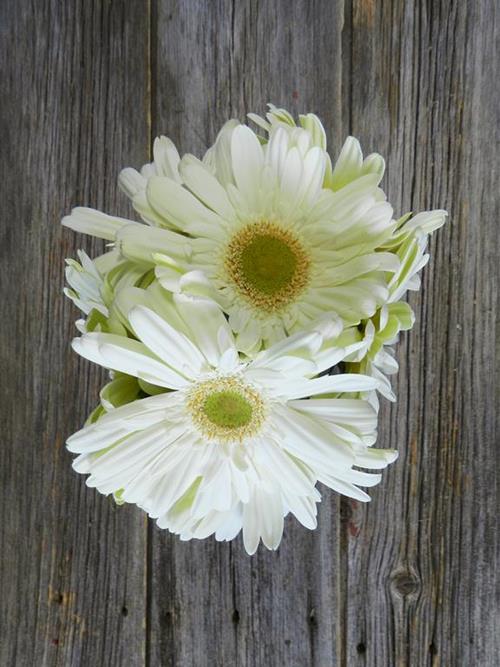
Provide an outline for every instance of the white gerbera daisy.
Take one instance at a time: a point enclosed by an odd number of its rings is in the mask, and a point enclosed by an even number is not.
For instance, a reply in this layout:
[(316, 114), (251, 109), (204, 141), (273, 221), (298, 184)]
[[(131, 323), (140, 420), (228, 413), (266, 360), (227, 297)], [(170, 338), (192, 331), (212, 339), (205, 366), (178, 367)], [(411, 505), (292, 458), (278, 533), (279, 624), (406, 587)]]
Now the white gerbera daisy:
[(217, 300), (228, 315), (239, 349), (250, 355), (306, 326), (331, 311), (350, 324), (371, 316), (388, 296), (388, 279), (400, 267), (397, 255), (379, 249), (391, 236), (397, 223), (392, 219), (392, 209), (378, 185), (383, 171), (383, 158), (359, 160), (359, 146), (353, 138), (348, 141), (333, 172), (325, 149), (324, 130), (308, 116), (302, 129), (281, 123), (269, 128), (269, 140), (264, 142), (248, 127), (232, 121), (226, 124), (202, 162), (189, 154), (180, 159), (172, 143), (164, 137), (155, 143), (154, 162), (139, 173), (127, 168), (119, 180), (143, 219), (155, 229), (102, 215), (102, 232), (97, 229), (98, 212), (78, 208), (62, 222), (68, 226), (116, 240), (123, 255), (135, 261), (157, 265), (157, 278), (166, 289), (176, 290), (181, 273), (200, 268), (217, 288)]
[[(64, 294), (73, 301), (82, 312), (87, 315), (94, 309), (106, 317), (108, 316), (109, 312), (102, 293), (104, 283), (102, 274), (98, 267), (98, 263), (108, 260), (110, 254), (102, 256), (94, 261), (82, 250), (77, 251), (80, 262), (70, 258), (65, 260), (67, 265), (65, 271), (66, 280), (69, 286), (64, 288)], [(115, 251), (111, 254), (116, 255)]]
[(116, 317), (114, 301), (122, 290), (132, 286), (147, 286), (154, 278), (154, 274), (142, 265), (132, 262), (123, 258), (116, 248), (109, 252), (92, 259), (82, 250), (77, 251), (80, 262), (70, 258), (66, 259), (65, 275), (68, 286), (63, 289), (64, 293), (87, 317), (76, 321), (76, 326), (80, 332), (93, 331), (102, 331), (127, 335), (125, 330)]
[(128, 294), (122, 292), (122, 304), (131, 304), (130, 312), (122, 314), (136, 339), (94, 331), (74, 340), (73, 347), (81, 355), (109, 369), (139, 378), (166, 392), (114, 408), (68, 439), (68, 449), (81, 455), (73, 462), (76, 471), (90, 475), (86, 483), (106, 494), (115, 493), (124, 501), (137, 504), (158, 520), (158, 525), (180, 535), (182, 539), (203, 538), (214, 533), (218, 540), (231, 540), (242, 528), (245, 547), (249, 554), (256, 551), (260, 538), (269, 549), (276, 549), (281, 539), (284, 517), (291, 512), (306, 528), (316, 527), (317, 481), (358, 500), (370, 499), (358, 486), (373, 486), (381, 475), (363, 472), (356, 468), (382, 469), (397, 457), (394, 451), (371, 448), (376, 438), (376, 411), (364, 400), (320, 397), (327, 393), (374, 389), (377, 381), (362, 375), (316, 376), (339, 361), (352, 350), (329, 346), (325, 353), (324, 339), (328, 335), (333, 341), (343, 328), (339, 322), (285, 339), (246, 363), (240, 360), (228, 322), (215, 302), (188, 294), (166, 295), (153, 286), (150, 290), (129, 289)]
[[(385, 248), (397, 254), (400, 261), (400, 267), (389, 282), (389, 295), (386, 303), (379, 308), (373, 317), (363, 322), (357, 327), (345, 332), (344, 339), (352, 342), (362, 339), (363, 345), (345, 359), (347, 372), (367, 374), (379, 380), (378, 391), (391, 401), (395, 401), (396, 397), (392, 389), (388, 376), (395, 374), (399, 370), (393, 347), (398, 340), (400, 332), (411, 329), (416, 318), (409, 304), (401, 300), (408, 291), (420, 289), (420, 278), (419, 273), (429, 260), (429, 256), (426, 252), (429, 236), (443, 225), (447, 215), (446, 211), (438, 210), (419, 214), (413, 217), (408, 213), (399, 220), (397, 229)], [(374, 405), (379, 406), (374, 391), (370, 398)]]

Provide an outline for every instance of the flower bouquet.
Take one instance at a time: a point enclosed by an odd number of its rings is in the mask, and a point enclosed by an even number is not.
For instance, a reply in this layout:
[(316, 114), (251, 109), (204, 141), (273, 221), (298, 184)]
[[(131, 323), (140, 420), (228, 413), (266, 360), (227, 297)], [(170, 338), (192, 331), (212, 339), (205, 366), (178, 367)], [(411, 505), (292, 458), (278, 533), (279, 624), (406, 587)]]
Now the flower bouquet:
[(80, 250), (79, 261), (67, 260), (65, 293), (83, 313), (73, 347), (78, 354), (109, 370), (109, 379), (84, 427), (67, 440), (68, 449), (78, 455), (72, 467), (87, 476), (87, 484), (121, 503), (135, 503), (159, 524), (184, 540), (214, 536), (218, 540), (232, 540), (241, 530), (246, 551), (254, 554), (261, 539), (268, 549), (277, 549), (288, 513), (310, 530), (316, 527), (317, 504), (321, 498), (317, 483), (360, 501), (370, 500), (364, 489), (380, 482), (380, 471), (397, 458), (396, 450), (377, 448), (378, 394), (395, 401), (389, 378), (398, 369), (393, 350), (400, 331), (411, 329), (415, 316), (404, 299), (407, 291), (420, 288), (419, 272), (429, 259), (426, 249), (429, 235), (444, 223), (447, 212), (438, 210), (396, 217), (379, 185), (384, 173), (384, 159), (376, 153), (364, 158), (358, 140), (348, 137), (334, 165), (326, 151), (325, 130), (315, 114), (300, 115), (298, 126), (288, 112), (270, 105), (266, 118), (248, 114), (257, 130), (229, 119), (201, 160), (189, 154), (181, 158), (172, 141), (163, 136), (154, 141), (154, 160), (140, 169), (123, 169), (118, 184), (131, 201), (140, 223), (78, 206), (62, 222), (66, 227), (109, 241), (109, 251), (93, 260)]

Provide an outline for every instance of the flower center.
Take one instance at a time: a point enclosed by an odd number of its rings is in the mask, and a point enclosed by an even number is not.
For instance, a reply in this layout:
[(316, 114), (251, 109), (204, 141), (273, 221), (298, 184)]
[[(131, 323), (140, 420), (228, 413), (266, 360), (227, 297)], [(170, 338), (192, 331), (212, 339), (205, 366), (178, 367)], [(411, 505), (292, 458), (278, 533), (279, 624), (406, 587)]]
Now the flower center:
[(252, 387), (244, 383), (240, 377), (230, 376), (208, 380), (195, 385), (188, 394), (186, 404), (195, 425), (201, 431), (202, 435), (210, 440), (229, 441), (241, 441), (256, 434), (259, 430), (265, 418), (264, 403), (259, 393)]
[(239, 291), (252, 305), (267, 312), (277, 311), (292, 302), (303, 290), (308, 283), (310, 271), (310, 260), (300, 240), (291, 232), (272, 222), (263, 221), (248, 225), (238, 232), (229, 242), (225, 257), (225, 268), (230, 278), (236, 285)]
[(251, 421), (252, 417), (252, 405), (244, 396), (235, 391), (227, 390), (213, 393), (207, 397), (202, 408), (205, 416), (214, 424), (223, 428), (230, 429), (243, 427)]

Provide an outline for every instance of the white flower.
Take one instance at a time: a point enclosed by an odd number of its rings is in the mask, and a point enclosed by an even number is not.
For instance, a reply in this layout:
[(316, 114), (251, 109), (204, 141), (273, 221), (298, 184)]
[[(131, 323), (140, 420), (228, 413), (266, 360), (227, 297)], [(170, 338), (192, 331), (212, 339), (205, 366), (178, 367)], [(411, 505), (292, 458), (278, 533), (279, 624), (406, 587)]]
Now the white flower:
[(119, 184), (124, 193), (131, 199), (135, 209), (140, 215), (144, 221), (153, 226), (164, 226), (164, 221), (150, 206), (146, 194), (148, 180), (154, 176), (165, 176), (177, 182), (182, 183), (179, 171), (180, 156), (173, 142), (165, 136), (160, 136), (155, 139), (153, 146), (153, 162), (144, 165), (139, 172), (132, 168), (126, 168), (121, 171), (119, 178)]
[[(398, 342), (400, 332), (411, 329), (415, 320), (413, 311), (409, 304), (401, 300), (408, 291), (420, 289), (420, 278), (419, 273), (429, 260), (429, 256), (426, 252), (429, 236), (443, 225), (447, 215), (446, 211), (437, 210), (419, 214), (413, 217), (408, 213), (398, 221), (398, 226), (393, 236), (383, 249), (396, 253), (400, 261), (400, 266), (389, 282), (389, 296), (386, 303), (382, 305), (374, 315), (360, 326), (345, 333), (344, 338), (353, 342), (357, 340), (362, 341), (361, 347), (346, 358), (346, 368), (348, 372), (367, 374), (379, 381), (378, 391), (391, 401), (395, 401), (396, 397), (392, 389), (388, 376), (395, 374), (399, 370), (393, 346)], [(369, 400), (378, 408), (378, 402), (374, 391), (369, 396)]]
[(92, 260), (82, 249), (77, 251), (80, 262), (70, 258), (66, 259), (65, 275), (68, 286), (64, 288), (64, 294), (88, 317), (76, 321), (76, 326), (82, 333), (89, 330), (107, 328), (106, 322), (110, 315), (110, 305), (113, 299), (112, 291), (107, 283), (107, 279), (111, 272), (123, 261), (116, 249), (106, 253)]
[(88, 333), (73, 341), (74, 349), (81, 355), (105, 367), (146, 381), (166, 392), (112, 409), (68, 439), (68, 449), (81, 455), (74, 461), (75, 470), (90, 475), (86, 483), (105, 494), (116, 493), (121, 500), (139, 505), (163, 527), (180, 535), (182, 539), (203, 538), (214, 533), (218, 540), (231, 540), (242, 529), (246, 551), (254, 553), (261, 538), (266, 547), (276, 549), (281, 539), (284, 517), (291, 512), (308, 529), (316, 526), (316, 502), (321, 498), (314, 486), (318, 481), (341, 493), (362, 500), (370, 499), (358, 486), (371, 486), (379, 482), (380, 475), (362, 472), (356, 468), (382, 469), (397, 457), (394, 451), (371, 448), (376, 438), (376, 411), (361, 399), (325, 398), (321, 395), (373, 389), (377, 381), (362, 375), (316, 376), (337, 363), (351, 351), (331, 344), (325, 352), (325, 335), (334, 340), (343, 329), (338, 321), (282, 340), (249, 362), (241, 362), (228, 322), (215, 302), (183, 292), (170, 296), (153, 286), (147, 290), (131, 289), (122, 293), (122, 307), (131, 309), (121, 314), (137, 339), (97, 332)]
[(391, 239), (385, 244), (384, 249), (393, 252), (398, 256), (400, 264), (398, 271), (394, 273), (389, 282), (389, 294), (388, 303), (398, 302), (410, 289), (414, 291), (420, 289), (420, 278), (418, 274), (427, 263), (430, 257), (426, 250), (430, 235), (444, 224), (448, 213), (443, 210), (426, 211), (412, 217), (410, 213), (405, 215), (398, 221), (397, 228)]
[(203, 270), (217, 290), (216, 297), (236, 334), (238, 348), (249, 355), (307, 326), (326, 313), (335, 313), (348, 324), (370, 317), (388, 297), (388, 279), (400, 267), (396, 254), (379, 250), (391, 236), (397, 223), (392, 219), (392, 209), (378, 185), (384, 168), (381, 157), (363, 159), (357, 141), (349, 138), (332, 172), (321, 125), (309, 114), (301, 128), (279, 123), (270, 128), (269, 140), (263, 144), (251, 129), (232, 120), (226, 124), (202, 162), (189, 154), (180, 159), (172, 143), (164, 137), (155, 144), (155, 161), (138, 172), (127, 168), (119, 180), (148, 227), (78, 208), (62, 223), (79, 230), (114, 239), (123, 255), (134, 261), (157, 265), (156, 277), (166, 289), (177, 290), (179, 277), (188, 270)]
[(145, 280), (148, 285), (155, 276), (148, 276), (148, 271), (144, 266), (123, 259), (119, 252), (115, 249), (92, 260), (84, 251), (79, 250), (78, 255), (80, 263), (70, 258), (66, 259), (65, 277), (69, 287), (64, 288), (64, 294), (88, 317), (76, 321), (76, 327), (82, 332), (98, 330), (120, 334), (126, 334), (124, 327), (117, 321), (115, 310), (115, 301), (120, 291), (131, 286), (141, 285)]
[[(384, 175), (385, 167), (385, 161), (379, 154), (374, 153), (364, 158), (358, 140), (353, 137), (348, 137), (343, 146), (333, 170), (328, 153), (326, 157), (325, 177), (323, 186), (336, 191), (365, 175), (371, 174), (376, 177), (378, 185)], [(289, 112), (269, 104), (269, 111), (266, 115), (267, 121), (256, 114), (248, 113), (249, 118), (270, 135), (279, 127), (289, 132), (296, 132), (296, 123)], [(302, 129), (308, 133), (312, 144), (321, 148), (326, 151), (327, 144), (325, 131), (319, 119), (315, 114), (310, 113), (306, 115), (299, 115), (299, 121)]]
[(94, 309), (106, 317), (108, 316), (108, 308), (104, 300), (102, 293), (102, 289), (104, 284), (102, 275), (97, 267), (97, 261), (92, 261), (90, 257), (82, 250), (78, 250), (77, 253), (81, 263), (69, 258), (65, 260), (67, 265), (65, 271), (66, 280), (69, 286), (64, 288), (64, 292), (67, 297), (71, 299), (80, 310), (87, 315)]
[[(398, 370), (398, 364), (395, 358), (393, 346), (398, 340), (400, 332), (410, 329), (414, 322), (414, 315), (412, 310), (406, 302), (387, 303), (379, 309), (374, 317), (363, 323), (362, 331), (352, 329), (352, 341), (361, 340), (360, 348), (346, 357), (345, 370), (349, 373), (361, 373), (372, 377), (378, 381), (376, 391), (370, 391), (363, 394), (378, 411), (377, 391), (391, 401), (395, 401), (396, 397), (392, 389), (388, 376), (395, 374)], [(343, 337), (347, 337), (347, 332)]]

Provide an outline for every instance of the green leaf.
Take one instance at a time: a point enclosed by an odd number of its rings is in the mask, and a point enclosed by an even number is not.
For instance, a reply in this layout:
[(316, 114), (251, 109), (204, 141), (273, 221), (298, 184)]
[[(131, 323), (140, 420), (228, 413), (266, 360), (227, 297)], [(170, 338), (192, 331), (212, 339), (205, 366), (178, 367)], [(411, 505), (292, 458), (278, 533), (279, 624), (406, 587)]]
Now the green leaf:
[(108, 411), (136, 400), (141, 389), (136, 378), (123, 374), (115, 378), (103, 387), (100, 393), (101, 402), (104, 408)]

